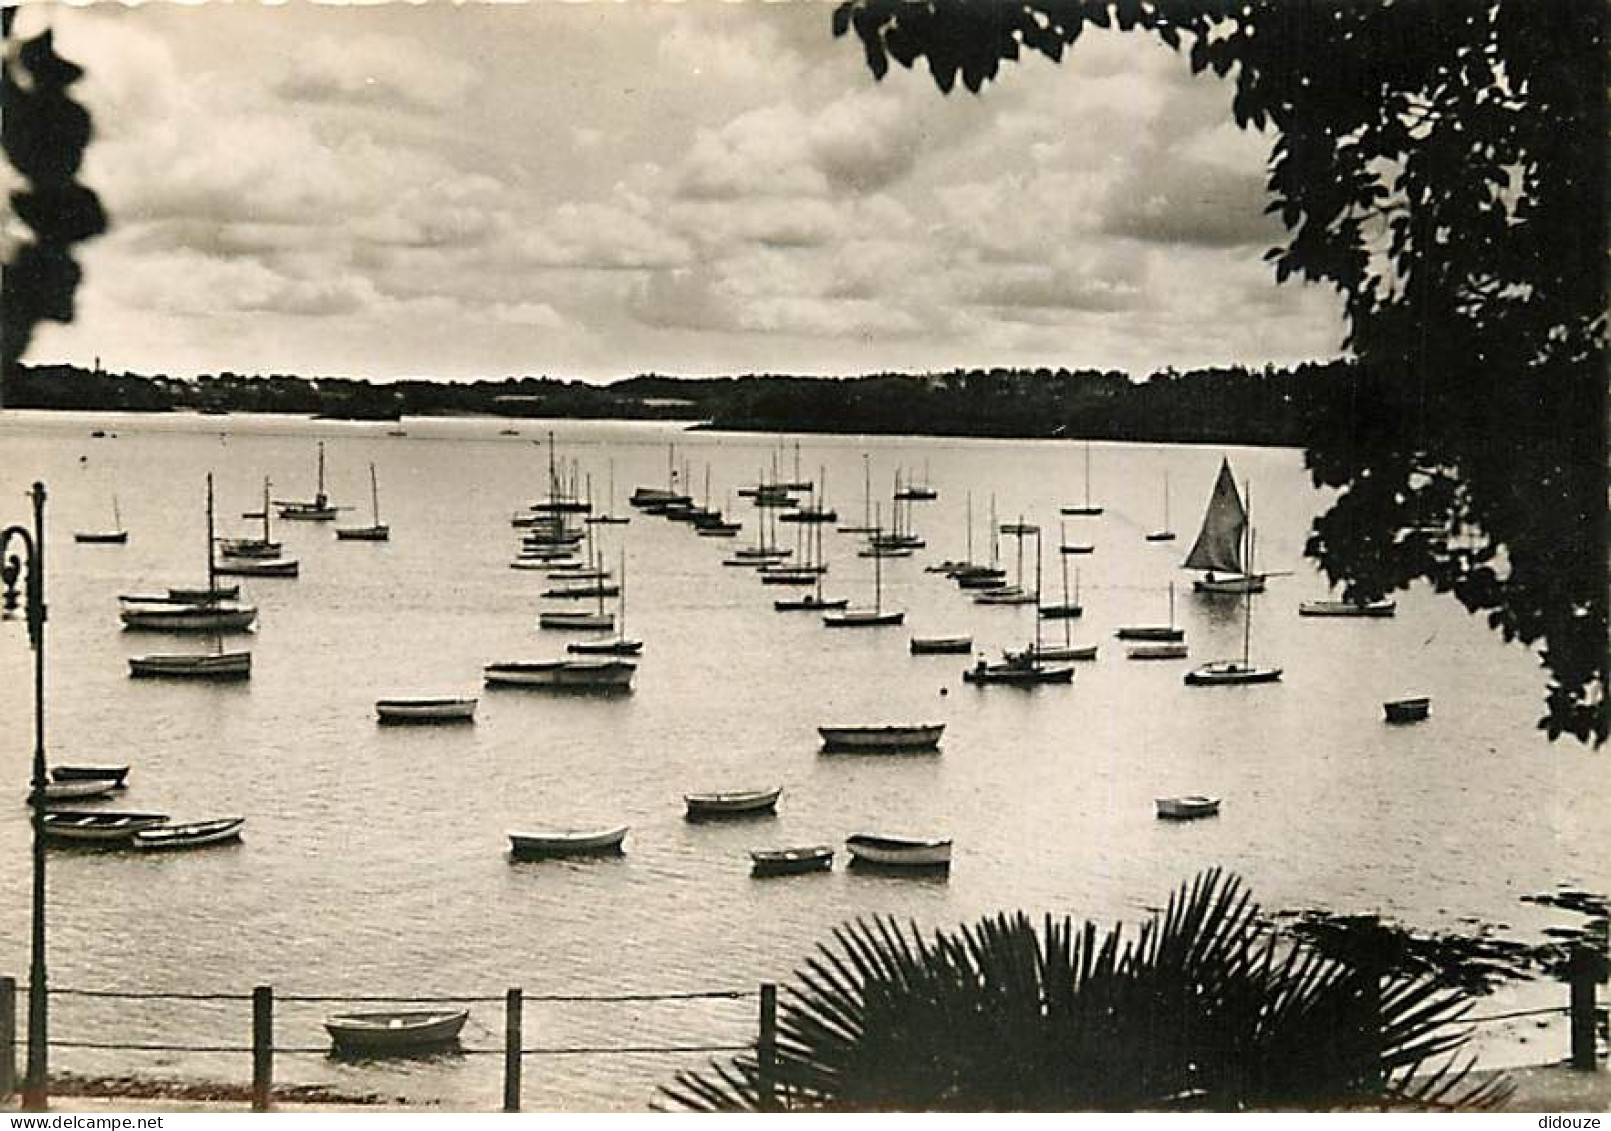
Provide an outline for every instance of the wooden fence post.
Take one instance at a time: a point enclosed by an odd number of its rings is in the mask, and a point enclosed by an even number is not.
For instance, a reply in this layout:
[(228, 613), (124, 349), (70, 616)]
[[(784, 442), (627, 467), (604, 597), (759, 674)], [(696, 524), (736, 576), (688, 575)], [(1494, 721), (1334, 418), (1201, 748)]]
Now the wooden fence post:
[(17, 1026), (16, 1003), (16, 982), (12, 976), (0, 977), (0, 1100), (9, 1098), (16, 1091), (16, 1044)]
[(759, 1035), (757, 1045), (757, 1085), (759, 1106), (764, 1111), (778, 1111), (776, 1096), (776, 985), (772, 983), (763, 983), (760, 988), (760, 1002)]
[(1571, 1064), (1574, 1069), (1593, 1070), (1597, 1068), (1595, 1033), (1596, 986), (1604, 978), (1603, 959), (1588, 948), (1579, 946), (1572, 951), (1568, 965), (1570, 997)]
[(255, 986), (252, 992), (252, 1111), (262, 1112), (270, 1109), (273, 1084), (273, 991), (271, 986)]
[(519, 988), (511, 988), (506, 991), (505, 1012), (505, 1043), (503, 1111), (512, 1113), (521, 1111), (523, 1028), (523, 991)]

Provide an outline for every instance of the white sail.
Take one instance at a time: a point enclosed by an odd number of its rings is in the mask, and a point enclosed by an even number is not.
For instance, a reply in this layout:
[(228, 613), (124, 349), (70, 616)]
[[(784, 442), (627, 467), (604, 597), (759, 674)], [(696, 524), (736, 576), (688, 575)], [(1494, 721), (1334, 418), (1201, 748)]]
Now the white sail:
[(1222, 464), (1198, 537), (1184, 563), (1185, 568), (1236, 574), (1245, 573), (1242, 556), (1247, 523), (1247, 515), (1227, 459)]

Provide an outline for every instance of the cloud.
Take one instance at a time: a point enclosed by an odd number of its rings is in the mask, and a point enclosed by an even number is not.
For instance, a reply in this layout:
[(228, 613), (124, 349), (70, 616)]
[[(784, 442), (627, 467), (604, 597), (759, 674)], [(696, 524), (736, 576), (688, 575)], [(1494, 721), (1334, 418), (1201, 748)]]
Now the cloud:
[(488, 308), (487, 315), (493, 321), (509, 325), (551, 330), (559, 330), (566, 326), (566, 320), (552, 307), (545, 303), (521, 302), (517, 303), (497, 303)]
[(476, 78), (471, 67), (428, 51), (417, 42), (403, 37), (366, 34), (336, 38), (323, 35), (301, 46), (291, 60), (289, 71), (275, 86), (279, 94), (292, 102), (343, 103), (389, 109), (435, 112), (449, 110), (462, 103)]

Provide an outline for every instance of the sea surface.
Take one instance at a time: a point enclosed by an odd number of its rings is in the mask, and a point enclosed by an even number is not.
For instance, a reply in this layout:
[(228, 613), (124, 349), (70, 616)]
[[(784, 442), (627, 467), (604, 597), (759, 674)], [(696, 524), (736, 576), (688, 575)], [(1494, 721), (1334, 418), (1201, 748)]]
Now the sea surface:
[[(848, 918), (886, 914), (936, 927), (1014, 908), (1136, 923), (1204, 867), (1237, 871), (1265, 908), (1380, 913), (1415, 928), (1536, 940), (1582, 920), (1520, 899), (1564, 886), (1604, 892), (1611, 884), (1604, 757), (1535, 731), (1546, 679), (1535, 656), (1424, 588), (1401, 594), (1394, 620), (1300, 620), (1298, 601), (1327, 596), (1327, 583), (1301, 555), (1309, 520), (1324, 505), (1295, 450), (1091, 444), (1089, 492), (1104, 514), (1065, 520), (1066, 540), (1095, 542), (1092, 555), (1061, 557), (1058, 506), (1084, 500), (1086, 448), (1071, 442), (821, 437), (783, 437), (689, 432), (666, 424), (419, 419), (397, 426), (249, 416), (0, 413), (0, 524), (27, 520), (27, 484), (48, 483), (48, 749), (53, 762), (131, 762), (130, 789), (112, 804), (188, 817), (245, 815), (242, 844), (174, 856), (53, 850), (49, 859), (50, 982), (60, 988), (242, 993), (261, 983), (287, 994), (579, 995), (740, 989), (783, 980)], [(569, 636), (537, 630), (542, 574), (512, 570), (511, 514), (546, 494), (552, 428), (556, 458), (630, 525), (602, 528), (605, 561), (627, 561), (627, 633), (647, 641), (631, 694), (609, 699), (487, 689), (472, 727), (379, 728), (372, 705), (381, 696), (477, 694), (486, 662), (559, 657)], [(756, 511), (732, 499), (747, 528), (735, 543), (629, 510), (632, 487), (679, 482), (716, 505), (765, 474), (795, 478), (796, 459), (847, 523), (862, 519), (865, 467), (884, 524), (897, 469), (940, 493), (911, 511), (927, 550), (883, 564), (882, 605), (907, 611), (904, 628), (829, 631), (815, 615), (774, 613), (775, 588), (721, 559), (754, 539)], [(247, 532), (266, 475), (279, 499), (313, 494), (317, 440), (326, 442), (329, 490), (349, 523), (369, 522), (368, 464), (375, 463), (390, 543), (337, 542), (328, 524), (276, 523), (301, 578), (245, 582), (259, 613), (251, 682), (225, 687), (129, 679), (126, 657), (197, 643), (119, 629), (117, 593), (204, 580), (204, 476), (216, 476), (220, 533)], [(977, 652), (1026, 644), (1036, 631), (1032, 608), (979, 607), (924, 565), (966, 555), (970, 494), (974, 559), (989, 556), (988, 519), (1041, 524), (1046, 597), (1060, 598), (1065, 560), (1085, 611), (1071, 638), (1101, 645), (1070, 686), (1025, 690), (964, 685), (965, 656), (909, 656), (909, 636), (972, 633)], [(1260, 567), (1282, 571), (1251, 611), (1252, 659), (1285, 668), (1280, 684), (1240, 688), (1184, 687), (1189, 664), (1241, 653), (1242, 599), (1195, 597), (1180, 567), (1224, 456), (1250, 494)], [(20, 619), (0, 624), (0, 830), (0, 970), (24, 980), (28, 964), (30, 657)], [(527, 1004), (526, 1045), (547, 1048), (741, 1043), (754, 1037), (755, 1000)], [(251, 1034), (248, 1003), (136, 1002), (53, 996), (52, 1036), (66, 1042), (243, 1045)], [(473, 1054), (397, 1064), (339, 1062), (317, 1051), (280, 1057), (276, 1079), (486, 1108), (498, 1104), (500, 1058)], [(941, 880), (830, 873), (764, 882), (748, 876), (749, 848), (842, 841), (860, 830), (952, 836), (956, 862)], [(694, 1054), (575, 1054), (529, 1058), (524, 1099), (531, 1108), (641, 1108)], [(238, 1054), (132, 1053), (63, 1047), (55, 1068), (246, 1081), (250, 1060)], [(591, 862), (511, 863), (508, 829), (630, 822), (624, 856)], [(944, 721), (942, 754), (864, 758), (819, 754), (818, 725)], [(1552, 1060), (1567, 1051), (1564, 1017), (1482, 1027), (1485, 1063)], [(685, 791), (784, 786), (776, 817), (711, 826), (683, 820)], [(1115, 629), (1168, 618), (1170, 583), (1190, 662), (1127, 662)], [(827, 594), (871, 604), (875, 578), (854, 536), (829, 531)], [(281, 1005), (277, 1042), (322, 1051), (325, 1003)], [(1154, 818), (1153, 798), (1179, 792), (1223, 796), (1219, 818), (1177, 825)], [(1565, 988), (1545, 982), (1509, 986), (1479, 1011), (1563, 1003)], [(1387, 727), (1381, 701), (1415, 692), (1433, 697), (1430, 721)], [(464, 1041), (472, 1049), (501, 1043), (501, 1005), (475, 1004)], [(74, 544), (71, 531), (108, 526), (114, 492), (131, 539), (125, 547)], [(1167, 474), (1174, 543), (1143, 540), (1163, 523)], [(1022, 545), (1025, 583), (1034, 585), (1034, 540)], [(1000, 557), (1015, 572), (1020, 545), (1004, 537)]]

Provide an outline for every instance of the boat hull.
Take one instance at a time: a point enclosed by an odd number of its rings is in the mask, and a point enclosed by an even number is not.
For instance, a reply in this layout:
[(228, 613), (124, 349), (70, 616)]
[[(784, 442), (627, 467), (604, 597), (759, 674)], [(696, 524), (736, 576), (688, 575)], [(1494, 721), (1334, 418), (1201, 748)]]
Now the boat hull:
[(324, 1025), (337, 1051), (372, 1055), (401, 1054), (451, 1045), (457, 1041), (468, 1017), (468, 1010), (369, 1013), (338, 1015), (326, 1019)]
[(299, 562), (294, 559), (274, 559), (234, 558), (226, 557), (215, 565), (214, 572), (221, 576), (243, 576), (277, 578), (293, 578), (299, 576)]
[(1139, 644), (1125, 650), (1127, 658), (1134, 660), (1175, 660), (1188, 658), (1188, 646), (1179, 642), (1167, 643)]
[(199, 848), (239, 841), (245, 817), (229, 817), (211, 820), (153, 827), (135, 833), (131, 841), (136, 849), (148, 851), (173, 851)]
[(763, 877), (797, 875), (831, 870), (834, 857), (834, 851), (825, 845), (775, 850), (751, 850), (750, 855), (752, 862), (752, 876)]
[(1394, 616), (1396, 611), (1396, 602), (1389, 600), (1359, 604), (1341, 601), (1317, 601), (1301, 602), (1298, 612), (1300, 616), (1311, 617), (1385, 618)]
[(824, 626), (838, 628), (899, 626), (904, 620), (904, 612), (880, 612), (847, 610), (837, 613), (831, 613), (823, 617)]
[(1385, 721), (1395, 724), (1412, 723), (1428, 719), (1430, 710), (1430, 697), (1414, 697), (1384, 702), (1383, 706)]
[(939, 746), (945, 723), (907, 726), (863, 727), (819, 727), (818, 731), (826, 750), (882, 752), (933, 750)]
[(51, 768), (51, 778), (55, 781), (101, 780), (113, 782), (118, 787), (123, 786), (130, 769), (129, 765), (102, 766), (76, 765), (56, 765)]
[(158, 654), (128, 658), (131, 677), (152, 678), (195, 679), (221, 681), (250, 679), (251, 670), (251, 652), (232, 652), (228, 653)]
[(770, 814), (774, 813), (782, 791), (782, 786), (767, 790), (739, 791), (684, 795), (686, 817), (691, 820), (712, 819)]
[(250, 628), (258, 615), (255, 607), (225, 607), (215, 604), (175, 604), (146, 606), (130, 604), (120, 610), (120, 618), (125, 628), (135, 630), (173, 632), (241, 632)]
[(512, 686), (577, 690), (624, 690), (629, 688), (637, 665), (622, 661), (595, 661), (579, 660), (489, 665), (484, 669), (484, 681), (489, 686)]
[(812, 597), (797, 599), (778, 599), (773, 602), (774, 611), (784, 612), (793, 611), (830, 611), (843, 610), (848, 607), (848, 599), (817, 599)]
[(846, 838), (846, 848), (854, 862), (888, 868), (942, 870), (950, 867), (952, 856), (952, 841), (948, 839), (933, 839), (894, 837), (861, 834)]
[(1155, 800), (1156, 815), (1161, 819), (1172, 820), (1192, 820), (1218, 815), (1220, 808), (1220, 799), (1200, 796), (1183, 796), (1185, 797), (1159, 798)]
[(475, 698), (397, 699), (376, 701), (375, 708), (378, 721), (384, 724), (425, 724), (473, 721), (478, 702)]
[(357, 541), (389, 541), (389, 526), (384, 525), (377, 526), (345, 528), (337, 528), (335, 533), (338, 540)]
[(552, 630), (569, 631), (612, 631), (615, 626), (613, 614), (553, 612), (544, 612), (539, 614), (538, 623), (540, 628)]
[(1266, 588), (1266, 575), (1253, 574), (1210, 579), (1206, 578), (1199, 579), (1193, 582), (1193, 590), (1198, 593), (1228, 595), (1263, 593)]
[(1126, 626), (1119, 629), (1115, 634), (1117, 638), (1123, 640), (1161, 642), (1182, 642), (1185, 637), (1185, 629), (1172, 626)]
[(1062, 684), (1071, 682), (1074, 676), (1073, 667), (1047, 666), (1038, 662), (1010, 662), (990, 666), (981, 661), (978, 665), (963, 672), (964, 682), (982, 685), (1032, 686), (1046, 684)]
[(915, 637), (910, 640), (910, 652), (915, 655), (926, 654), (968, 654), (972, 647), (972, 637), (919, 638)]
[(1282, 668), (1259, 668), (1235, 662), (1224, 662), (1206, 665), (1186, 674), (1184, 681), (1187, 685), (1202, 686), (1246, 685), (1280, 681)]
[(621, 854), (629, 827), (624, 825), (604, 829), (592, 830), (557, 830), (534, 832), (508, 832), (512, 855), (518, 859), (546, 859), (579, 856)]
[(74, 532), (74, 542), (81, 544), (125, 544), (128, 539), (128, 531), (110, 531), (108, 532)]
[(164, 814), (104, 811), (47, 810), (42, 817), (46, 838), (53, 843), (101, 846), (115, 846), (129, 842), (137, 832), (165, 824), (168, 819)]

